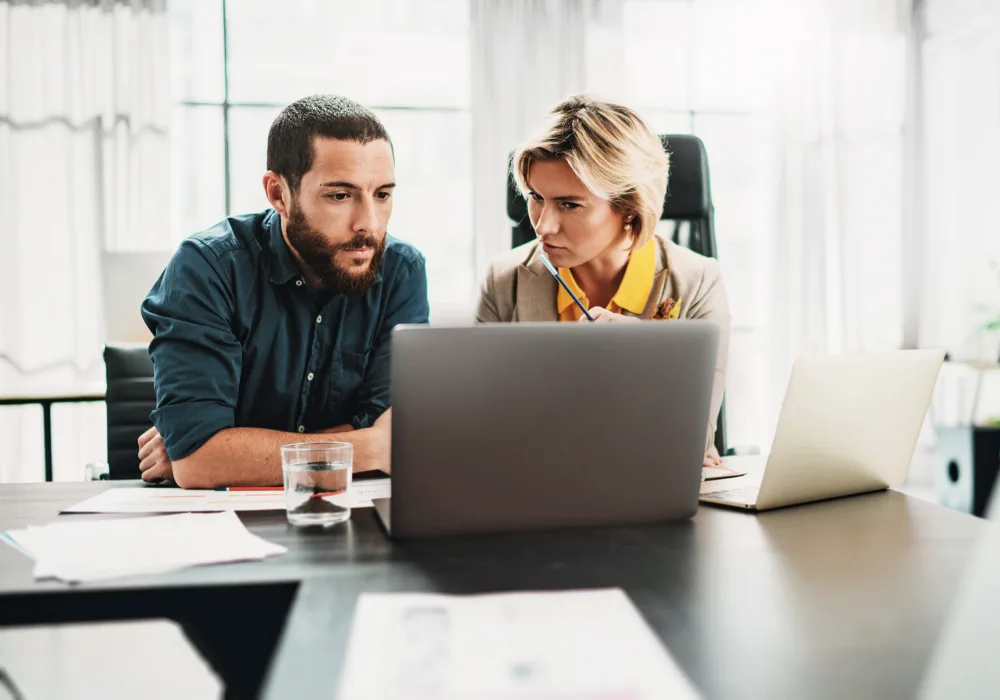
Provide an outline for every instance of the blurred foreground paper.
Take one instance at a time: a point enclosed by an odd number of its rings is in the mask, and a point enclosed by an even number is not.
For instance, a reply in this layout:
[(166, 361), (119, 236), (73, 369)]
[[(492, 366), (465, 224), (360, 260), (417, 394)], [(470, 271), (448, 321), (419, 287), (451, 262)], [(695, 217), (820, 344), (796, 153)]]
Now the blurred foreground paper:
[(486, 698), (493, 700), (540, 700), (578, 698), (586, 700), (687, 700), (700, 697), (621, 589), (459, 596), (428, 594), (364, 594), (358, 600), (338, 700), (432, 698), (439, 700)]

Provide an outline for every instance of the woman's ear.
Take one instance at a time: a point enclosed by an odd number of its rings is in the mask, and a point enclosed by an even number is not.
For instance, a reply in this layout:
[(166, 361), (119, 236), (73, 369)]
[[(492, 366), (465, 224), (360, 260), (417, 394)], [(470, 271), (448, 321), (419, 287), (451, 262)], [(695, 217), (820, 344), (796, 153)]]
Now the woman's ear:
[(624, 230), (627, 235), (632, 235), (634, 231), (634, 227), (633, 223), (635, 219), (634, 213), (630, 212), (626, 212), (623, 217), (624, 221), (624, 225), (623, 226)]

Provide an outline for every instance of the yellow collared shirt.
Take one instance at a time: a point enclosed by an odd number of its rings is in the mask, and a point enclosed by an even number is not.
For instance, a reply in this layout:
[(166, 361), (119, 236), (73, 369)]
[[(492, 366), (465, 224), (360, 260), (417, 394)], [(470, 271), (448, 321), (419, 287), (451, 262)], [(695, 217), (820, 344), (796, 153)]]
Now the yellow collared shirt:
[[(631, 254), (621, 283), (607, 308), (614, 313), (621, 313), (626, 310), (639, 316), (644, 310), (654, 283), (656, 247), (652, 238), (639, 250)], [(559, 286), (557, 296), (557, 308), (560, 321), (578, 321), (582, 315), (582, 311), (563, 288)], [(570, 269), (560, 267), (558, 272), (572, 291), (585, 307), (590, 308), (591, 304), (577, 283)]]

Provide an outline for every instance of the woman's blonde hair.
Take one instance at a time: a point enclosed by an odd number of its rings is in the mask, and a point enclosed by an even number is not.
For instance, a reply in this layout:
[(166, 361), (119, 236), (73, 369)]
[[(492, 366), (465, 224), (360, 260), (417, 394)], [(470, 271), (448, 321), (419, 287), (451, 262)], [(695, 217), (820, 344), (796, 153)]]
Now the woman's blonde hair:
[(536, 161), (564, 160), (590, 191), (627, 214), (633, 214), (635, 218), (631, 221), (632, 249), (637, 250), (651, 238), (661, 214), (668, 182), (669, 158), (660, 140), (637, 114), (626, 107), (581, 95), (572, 97), (559, 104), (548, 114), (539, 127), (514, 153), (511, 163), (511, 174), (524, 196), (528, 195), (527, 177), (532, 163)]

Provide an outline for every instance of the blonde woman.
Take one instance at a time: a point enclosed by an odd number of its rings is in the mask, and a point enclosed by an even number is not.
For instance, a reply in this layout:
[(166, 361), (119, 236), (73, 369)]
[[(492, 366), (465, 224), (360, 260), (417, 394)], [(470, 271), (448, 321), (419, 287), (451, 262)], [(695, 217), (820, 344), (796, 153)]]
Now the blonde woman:
[(577, 95), (554, 108), (531, 137), (513, 154), (511, 175), (527, 200), (529, 217), (538, 238), (493, 261), (479, 294), (477, 317), (478, 322), (589, 321), (545, 268), (540, 257), (545, 254), (596, 322), (637, 322), (641, 320), (704, 319), (716, 322), (721, 330), (706, 446), (705, 466), (717, 466), (721, 461), (713, 443), (718, 413), (723, 399), (730, 328), (730, 311), (718, 263), (676, 244), (654, 232), (661, 214), (668, 181), (669, 157), (658, 138), (634, 112), (623, 106)]

